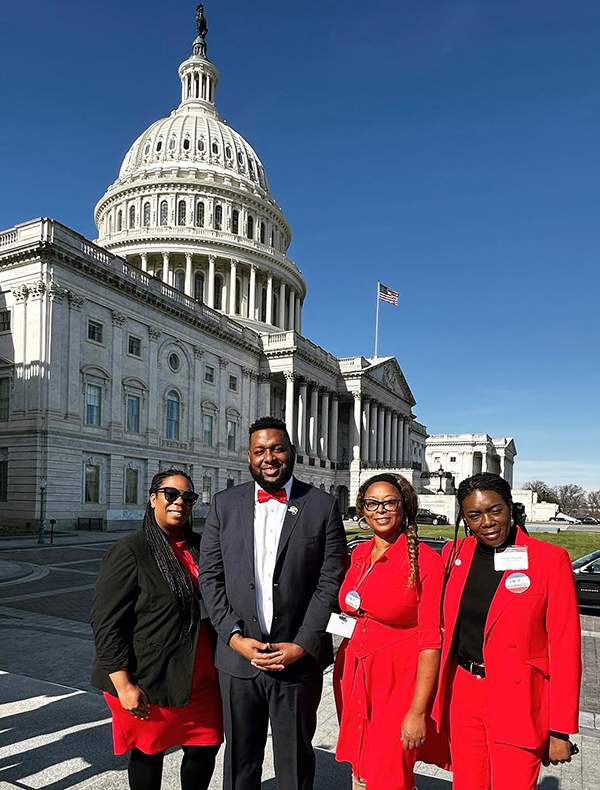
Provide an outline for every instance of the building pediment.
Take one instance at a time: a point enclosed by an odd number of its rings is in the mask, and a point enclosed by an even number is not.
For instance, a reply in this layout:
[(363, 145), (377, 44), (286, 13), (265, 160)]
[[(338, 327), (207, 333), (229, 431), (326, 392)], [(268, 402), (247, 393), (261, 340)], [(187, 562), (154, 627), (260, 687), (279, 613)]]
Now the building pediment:
[(404, 399), (412, 406), (416, 405), (416, 401), (413, 395), (396, 358), (392, 357), (379, 361), (372, 361), (370, 367), (365, 370), (365, 374), (370, 378)]

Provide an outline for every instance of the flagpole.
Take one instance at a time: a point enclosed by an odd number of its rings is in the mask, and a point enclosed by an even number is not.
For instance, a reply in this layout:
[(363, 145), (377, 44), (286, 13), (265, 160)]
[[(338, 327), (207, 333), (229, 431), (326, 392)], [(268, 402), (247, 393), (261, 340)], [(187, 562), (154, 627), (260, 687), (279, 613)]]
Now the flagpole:
[(377, 359), (378, 345), (379, 318), (380, 290), (380, 283), (378, 280), (377, 285), (377, 297), (376, 318), (375, 341), (374, 358)]

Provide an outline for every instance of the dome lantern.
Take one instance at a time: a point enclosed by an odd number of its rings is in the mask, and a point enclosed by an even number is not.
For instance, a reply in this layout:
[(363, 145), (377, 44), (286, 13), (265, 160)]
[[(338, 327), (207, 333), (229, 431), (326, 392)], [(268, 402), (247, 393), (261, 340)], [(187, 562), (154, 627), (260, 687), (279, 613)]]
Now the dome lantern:
[(194, 42), (192, 55), (179, 66), (179, 74), (182, 84), (182, 92), (181, 107), (192, 105), (203, 109), (218, 118), (218, 113), (215, 106), (215, 93), (220, 76), (218, 71), (208, 58), (207, 53), (206, 36), (208, 32), (203, 4), (200, 4), (197, 9), (196, 22), (198, 35)]

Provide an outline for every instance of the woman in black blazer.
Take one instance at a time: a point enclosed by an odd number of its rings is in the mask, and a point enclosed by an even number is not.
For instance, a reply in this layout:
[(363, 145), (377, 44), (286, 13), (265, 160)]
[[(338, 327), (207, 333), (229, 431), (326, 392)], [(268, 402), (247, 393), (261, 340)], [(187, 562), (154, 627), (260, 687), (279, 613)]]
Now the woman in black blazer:
[(216, 754), (223, 739), (221, 698), (213, 661), (214, 635), (202, 603), (198, 588), (198, 564), (199, 536), (192, 531), (192, 507), (197, 499), (191, 478), (184, 472), (169, 469), (154, 476), (142, 528), (112, 545), (103, 561), (94, 594), (91, 619), (96, 647), (96, 658), (92, 673), (92, 683), (103, 691), (113, 715), (113, 737), (115, 754), (130, 752), (129, 779), (131, 790), (160, 790), (165, 749), (181, 745), (184, 752), (181, 769), (181, 790), (207, 790), (213, 772)]

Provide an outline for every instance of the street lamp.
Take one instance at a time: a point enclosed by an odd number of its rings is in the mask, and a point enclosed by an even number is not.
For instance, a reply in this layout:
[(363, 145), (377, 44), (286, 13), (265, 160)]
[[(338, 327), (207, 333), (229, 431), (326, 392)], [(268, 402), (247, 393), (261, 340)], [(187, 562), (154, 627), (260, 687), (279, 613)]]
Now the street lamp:
[(438, 494), (445, 494), (444, 490), (442, 486), (442, 481), (445, 475), (445, 473), (441, 465), (441, 463), (439, 468), (435, 474), (440, 477), (439, 478), (439, 487), (437, 491)]
[(40, 517), (39, 521), (38, 544), (44, 544), (45, 542), (44, 524), (45, 516), (45, 496), (47, 485), (46, 477), (42, 477), (40, 481)]

